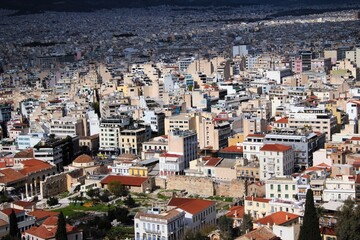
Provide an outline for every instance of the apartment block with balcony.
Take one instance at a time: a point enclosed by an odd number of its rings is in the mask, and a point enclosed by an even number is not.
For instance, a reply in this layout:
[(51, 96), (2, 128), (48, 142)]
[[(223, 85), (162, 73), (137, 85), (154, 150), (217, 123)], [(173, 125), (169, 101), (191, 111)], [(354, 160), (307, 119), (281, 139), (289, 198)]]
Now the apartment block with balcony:
[(146, 240), (150, 239), (169, 240), (179, 240), (184, 239), (185, 230), (185, 212), (177, 209), (173, 209), (166, 212), (160, 213), (151, 212), (149, 213), (137, 212), (134, 218), (135, 236), (135, 240)]
[(119, 134), (119, 143), (120, 153), (128, 153), (138, 155), (140, 155), (142, 150), (142, 143), (148, 141), (151, 137), (151, 129), (150, 125), (141, 124), (135, 123), (134, 125), (126, 127), (125, 129), (121, 129), (121, 130)]
[(252, 160), (255, 159), (259, 159), (260, 155), (260, 150), (263, 146), (264, 145), (263, 141), (264, 141), (265, 134), (250, 134), (248, 135), (247, 135), (243, 143), (243, 153), (244, 159)]
[(288, 122), (289, 128), (293, 128), (295, 129), (299, 128), (310, 127), (314, 131), (318, 131), (326, 134), (327, 140), (331, 140), (333, 134), (337, 128), (337, 118), (333, 114), (329, 112), (325, 109), (315, 108), (316, 109), (308, 108), (310, 109), (304, 108), (303, 111), (289, 114)]
[(288, 175), (292, 174), (294, 170), (295, 160), (295, 154), (291, 146), (284, 145), (280, 144), (265, 144), (260, 150), (260, 157), (259, 161), (260, 165), (260, 180), (264, 181), (274, 176), (279, 176)]
[(99, 147), (100, 145), (99, 151), (104, 152), (118, 152), (118, 149), (120, 145), (120, 140), (119, 136), (121, 128), (125, 127), (125, 126), (129, 125), (130, 121), (129, 118), (122, 116), (112, 116), (114, 117), (101, 119), (100, 124), (99, 143)]
[(350, 198), (355, 200), (356, 198), (356, 182), (357, 176), (355, 175), (339, 175), (329, 178), (327, 178), (325, 182), (325, 188), (323, 191), (323, 201), (327, 202), (330, 201), (339, 201), (343, 202), (344, 201), (350, 197)]
[(296, 168), (306, 168), (313, 165), (313, 153), (319, 149), (324, 147), (325, 141), (325, 133), (315, 133), (311, 131), (302, 130), (298, 129), (277, 129), (268, 134), (264, 138), (264, 144), (272, 143), (276, 143), (291, 146), (295, 152)]
[(276, 176), (266, 180), (265, 186), (266, 190), (266, 198), (272, 199), (275, 198), (285, 200), (292, 200), (296, 199), (296, 195), (298, 194), (298, 179), (294, 178), (291, 176)]
[(83, 120), (72, 117), (62, 117), (64, 118), (56, 119), (52, 119), (50, 125), (50, 134), (54, 134), (57, 138), (58, 137), (64, 138), (68, 136), (74, 137), (72, 136), (85, 136), (86, 134), (85, 135), (86, 132), (84, 127)]

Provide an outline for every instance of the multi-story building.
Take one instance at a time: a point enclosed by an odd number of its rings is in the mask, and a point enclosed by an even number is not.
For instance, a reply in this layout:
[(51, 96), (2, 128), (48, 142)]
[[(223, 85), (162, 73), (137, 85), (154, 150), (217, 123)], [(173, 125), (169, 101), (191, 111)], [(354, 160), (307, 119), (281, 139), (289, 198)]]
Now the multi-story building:
[(161, 153), (168, 151), (168, 136), (160, 136), (151, 139), (148, 141), (143, 143), (142, 145), (142, 149), (141, 156), (143, 160), (159, 157)]
[(151, 129), (149, 125), (135, 123), (134, 125), (126, 127), (126, 128), (121, 130), (119, 134), (119, 143), (120, 153), (129, 153), (133, 154), (138, 155), (141, 153), (142, 149), (142, 143), (148, 141), (151, 137)]
[(196, 130), (196, 119), (194, 115), (186, 113), (180, 113), (182, 114), (166, 117), (165, 120), (165, 134), (169, 134), (167, 133), (171, 130), (175, 130), (176, 129), (184, 131), (187, 130)]
[(280, 144), (265, 144), (260, 150), (260, 155), (259, 159), (260, 167), (260, 180), (266, 180), (274, 176), (278, 176), (289, 175), (293, 173), (295, 162), (295, 155), (293, 150), (291, 146), (284, 145)]
[(163, 135), (165, 132), (164, 119), (165, 121), (165, 115), (163, 112), (159, 111), (149, 110), (147, 110), (143, 112), (143, 117), (140, 119), (145, 123), (151, 126), (151, 131), (157, 135)]
[(46, 161), (53, 164), (57, 166), (57, 171), (61, 171), (63, 168), (63, 166), (69, 164), (74, 158), (76, 156), (80, 153), (79, 141), (79, 137), (73, 137), (71, 140), (67, 138), (65, 139), (52, 139), (42, 140), (37, 144), (33, 147), (34, 153), (34, 158), (41, 160)]
[(200, 199), (182, 198), (172, 198), (168, 203), (168, 209), (177, 209), (181, 210), (185, 212), (185, 229), (191, 231), (196, 232), (208, 227), (216, 225), (216, 202), (207, 200)]
[(189, 168), (189, 162), (197, 158), (197, 135), (196, 133), (192, 131), (188, 131), (174, 130), (175, 131), (170, 131), (168, 137), (168, 153), (172, 153), (184, 155), (183, 156), (185, 164), (185, 168)]
[[(292, 129), (276, 129), (271, 132), (264, 137), (264, 144), (272, 143), (276, 143), (291, 146), (295, 152), (296, 168), (305, 168), (309, 166), (312, 166), (313, 162), (313, 153), (319, 149), (324, 147), (325, 141), (325, 133), (315, 133), (311, 131), (307, 131), (296, 129), (298, 130)], [(245, 154), (245, 148), (244, 150), (244, 156)]]
[(101, 119), (100, 125), (99, 144), (99, 150), (102, 152), (109, 152), (118, 153), (119, 151), (120, 143), (120, 139), (119, 137), (121, 128), (125, 127), (125, 126), (129, 125), (130, 122), (128, 117), (120, 116), (114, 116), (110, 118)]
[(58, 137), (64, 138), (68, 136), (72, 137), (77, 136), (84, 136), (87, 134), (86, 133), (82, 119), (80, 119), (72, 117), (63, 117), (59, 119), (53, 119), (51, 120), (50, 129), (50, 134), (54, 134), (57, 138)]
[(227, 120), (223, 119), (219, 119), (213, 118), (215, 119), (200, 117), (200, 123), (199, 127), (198, 134), (199, 145), (200, 149), (206, 149), (219, 150), (227, 146), (228, 142), (228, 138), (230, 137), (231, 133), (231, 125)]
[(4, 104), (0, 104), (0, 122), (6, 122), (10, 120), (11, 118), (11, 114), (12, 108), (11, 104), (7, 103), (2, 103)]
[(150, 239), (171, 240), (184, 239), (185, 231), (185, 212), (178, 209), (173, 209), (166, 212), (161, 213), (149, 212), (151, 213), (137, 212), (134, 218), (135, 236), (135, 240), (146, 240)]
[(344, 201), (348, 199), (350, 196), (350, 198), (355, 200), (356, 198), (356, 180), (357, 176), (355, 175), (340, 175), (331, 178), (327, 178), (325, 181), (325, 188), (323, 191), (323, 201), (327, 202), (330, 201)]
[(267, 135), (263, 134), (250, 134), (248, 135), (247, 135), (243, 143), (243, 155), (245, 159), (251, 160), (255, 159), (259, 159), (260, 155), (260, 149), (263, 147), (264, 143), (264, 137)]
[(281, 176), (277, 177), (273, 177), (267, 180), (265, 185), (266, 191), (266, 198), (276, 198), (286, 200), (293, 200), (297, 198), (298, 190), (298, 179), (294, 178), (291, 176)]
[(245, 214), (249, 214), (255, 219), (263, 218), (264, 217), (270, 214), (271, 214), (270, 204), (269, 204), (271, 200), (270, 198), (261, 198), (250, 196), (249, 196), (245, 198), (244, 205), (244, 210)]
[(329, 112), (325, 109), (315, 109), (311, 108), (307, 109), (305, 107), (301, 112), (291, 113), (289, 114), (288, 123), (289, 128), (295, 128), (293, 129), (308, 127), (314, 131), (318, 131), (326, 134), (327, 140), (331, 140), (332, 135), (335, 131), (337, 127), (337, 118), (333, 114)]

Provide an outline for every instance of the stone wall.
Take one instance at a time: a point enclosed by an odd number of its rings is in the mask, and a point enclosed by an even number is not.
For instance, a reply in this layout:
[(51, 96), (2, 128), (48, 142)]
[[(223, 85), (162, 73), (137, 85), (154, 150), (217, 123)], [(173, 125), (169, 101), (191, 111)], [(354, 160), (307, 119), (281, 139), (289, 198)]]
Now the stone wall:
[(187, 191), (188, 193), (192, 195), (209, 196), (213, 196), (214, 194), (214, 186), (213, 182), (211, 178), (202, 177), (182, 176), (178, 176), (174, 175), (176, 176), (168, 176), (166, 180), (166, 189), (183, 190)]
[(160, 188), (162, 189), (166, 189), (166, 179), (162, 178), (157, 176), (156, 178), (155, 176), (155, 186)]
[(40, 181), (40, 196), (41, 198), (45, 198), (56, 195), (63, 192), (67, 191), (67, 184), (66, 173), (62, 173), (46, 177), (45, 181)]
[(181, 176), (174, 176), (168, 176), (166, 180), (162, 179), (156, 179), (156, 185), (163, 189), (172, 190), (185, 190), (188, 194), (192, 195), (209, 196), (220, 196), (238, 198), (242, 198), (245, 193), (245, 180), (235, 179), (231, 181), (214, 181), (213, 179), (205, 177)]
[(224, 196), (228, 197), (241, 198), (244, 196), (245, 192), (245, 184), (244, 180), (234, 179), (231, 181), (226, 181), (228, 182), (223, 181), (219, 181), (215, 182), (214, 187), (215, 185), (215, 194), (218, 196)]

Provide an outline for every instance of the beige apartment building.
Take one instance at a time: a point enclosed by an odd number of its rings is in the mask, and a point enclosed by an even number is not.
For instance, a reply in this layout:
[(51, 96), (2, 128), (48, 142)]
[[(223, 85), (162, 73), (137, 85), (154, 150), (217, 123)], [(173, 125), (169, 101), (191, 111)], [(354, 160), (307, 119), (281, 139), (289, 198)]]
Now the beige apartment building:
[(170, 130), (174, 130), (176, 129), (184, 131), (189, 130), (196, 130), (196, 118), (193, 114), (185, 113), (180, 113), (182, 114), (166, 117), (165, 120), (165, 134), (168, 134)]
[(57, 119), (53, 119), (51, 120), (50, 129), (50, 134), (54, 134), (58, 137), (60, 137), (64, 138), (68, 136), (85, 136), (85, 131), (83, 121), (83, 119), (81, 119), (70, 117), (62, 117), (64, 118)]
[(151, 137), (151, 129), (149, 125), (138, 125), (140, 126), (135, 126), (129, 127), (126, 129), (120, 131), (119, 137), (120, 143), (119, 142), (120, 153), (128, 153), (137, 155), (141, 153), (142, 147), (142, 143), (149, 140)]
[(318, 131), (326, 134), (327, 140), (331, 140), (332, 135), (335, 131), (337, 126), (337, 118), (331, 113), (324, 109), (314, 109), (308, 108), (310, 109), (304, 109), (303, 111), (289, 114), (288, 122), (289, 128), (299, 128), (310, 127), (314, 132)]
[(230, 124), (227, 120), (212, 118), (208, 118), (200, 117), (200, 123), (198, 133), (199, 146), (201, 150), (202, 149), (220, 150), (222, 148), (226, 147), (228, 143), (228, 139), (231, 134), (231, 129)]

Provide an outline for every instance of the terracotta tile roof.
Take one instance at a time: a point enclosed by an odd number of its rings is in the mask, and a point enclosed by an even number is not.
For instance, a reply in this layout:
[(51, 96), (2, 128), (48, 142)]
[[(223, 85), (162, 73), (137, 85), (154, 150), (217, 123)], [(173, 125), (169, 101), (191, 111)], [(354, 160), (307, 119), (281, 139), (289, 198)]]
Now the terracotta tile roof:
[(56, 226), (58, 221), (58, 217), (56, 216), (51, 216), (49, 217), (44, 221), (42, 225), (47, 226)]
[(285, 118), (281, 118), (278, 120), (274, 122), (276, 123), (282, 123), (287, 124), (288, 122), (288, 117), (283, 117)]
[(234, 146), (236, 145), (232, 146), (226, 147), (220, 150), (221, 153), (243, 153), (243, 147), (241, 146)]
[(127, 176), (111, 175), (106, 176), (101, 182), (101, 184), (107, 184), (113, 181), (116, 181), (121, 182), (122, 185), (127, 186), (133, 186), (140, 187), (143, 183), (149, 179), (148, 177), (143, 177)]
[[(42, 225), (38, 227), (34, 226), (29, 229), (24, 231), (23, 236), (25, 232), (26, 233), (30, 234), (38, 238), (45, 239), (54, 239), (57, 229), (56, 225), (55, 227), (48, 228), (44, 225)], [(66, 226), (66, 230), (68, 234), (72, 232), (76, 231), (76, 228), (68, 224)]]
[(354, 137), (356, 136), (353, 137), (349, 140), (356, 141), (360, 141), (360, 137)]
[(164, 153), (159, 156), (164, 157), (172, 157), (177, 158), (182, 156), (183, 155), (168, 153)]
[(20, 163), (23, 165), (23, 169), (22, 169), (18, 171), (25, 175), (30, 175), (31, 173), (35, 173), (43, 171), (48, 170), (55, 168), (55, 166), (41, 160), (35, 159), (31, 159), (29, 160), (25, 160)]
[(259, 202), (267, 203), (271, 201), (271, 199), (263, 198), (249, 196), (245, 198), (245, 200)]
[(214, 167), (218, 165), (218, 164), (224, 159), (220, 158), (211, 157), (205, 164), (205, 166), (214, 166)]
[(215, 204), (215, 202), (213, 201), (205, 200), (201, 199), (181, 198), (173, 198), (168, 202), (168, 206), (176, 207), (181, 209), (193, 215), (194, 215), (202, 211)]
[(234, 206), (230, 208), (228, 213), (224, 214), (228, 217), (235, 218), (243, 218), (244, 212), (244, 206)]
[(32, 208), (30, 207), (37, 205), (33, 202), (22, 201), (18, 200), (20, 201), (14, 201), (12, 204), (25, 208)]
[(10, 216), (10, 214), (12, 213), (13, 209), (16, 215), (20, 213), (23, 213), (24, 211), (25, 210), (21, 210), (12, 208), (6, 208), (0, 211), (2, 212), (8, 216)]
[(40, 210), (35, 210), (31, 212), (28, 213), (28, 215), (34, 216), (37, 220), (40, 219), (48, 218), (49, 217), (53, 216), (57, 216), (60, 214), (57, 212), (55, 212), (42, 210), (38, 209)]
[(87, 163), (94, 162), (94, 161), (91, 156), (90, 156), (86, 154), (83, 154), (79, 156), (72, 162), (77, 163)]
[(55, 232), (52, 230), (48, 230), (45, 226), (41, 225), (42, 226), (36, 227), (37, 226), (32, 227), (24, 232), (25, 233), (27, 233), (39, 238), (44, 239), (50, 239), (54, 237), (56, 232)]
[(263, 134), (248, 134), (246, 137), (246, 138), (249, 137), (263, 138), (267, 135)]
[(299, 215), (294, 214), (281, 211), (280, 212), (276, 212), (270, 215), (260, 219), (259, 219), (254, 222), (260, 224), (265, 225), (270, 224), (270, 226), (275, 225), (273, 224), (280, 225), (281, 225), (289, 222), (299, 218)]
[(335, 230), (334, 228), (326, 227), (321, 227), (320, 232), (322, 233), (320, 234), (332, 236), (336, 236)]
[(33, 151), (34, 150), (30, 148), (25, 150), (24, 150), (15, 154), (14, 157), (15, 158), (33, 158), (34, 156)]
[(6, 168), (8, 169), (4, 169), (0, 170), (0, 183), (2, 183), (9, 184), (18, 182), (26, 179), (26, 176), (18, 171), (15, 170), (10, 168)]
[(261, 151), (265, 151), (280, 152), (284, 152), (289, 150), (293, 147), (289, 146), (280, 144), (266, 144), (259, 150)]
[(236, 240), (280, 240), (280, 238), (275, 235), (271, 230), (266, 227), (260, 227), (246, 234), (235, 239)]

